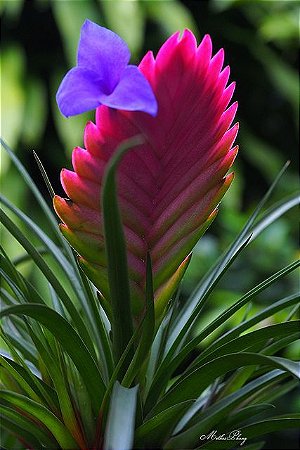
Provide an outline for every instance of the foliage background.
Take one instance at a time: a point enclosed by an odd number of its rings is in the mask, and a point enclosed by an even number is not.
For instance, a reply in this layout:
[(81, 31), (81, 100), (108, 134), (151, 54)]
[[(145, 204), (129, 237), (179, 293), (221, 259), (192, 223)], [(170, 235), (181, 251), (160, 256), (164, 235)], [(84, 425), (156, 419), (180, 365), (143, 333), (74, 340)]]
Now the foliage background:
[[(133, 62), (138, 62), (148, 49), (157, 50), (168, 36), (179, 29), (191, 28), (199, 40), (207, 33), (211, 34), (215, 52), (222, 46), (225, 50), (225, 64), (231, 65), (231, 78), (237, 82), (235, 97), (239, 102), (238, 120), (241, 126), (239, 137), (240, 155), (235, 165), (236, 179), (224, 200), (218, 218), (197, 246), (182, 289), (182, 302), (200, 277), (228, 245), (286, 160), (291, 159), (291, 166), (273, 197), (273, 202), (294, 191), (298, 186), (297, 176), (298, 96), (297, 54), (299, 35), (299, 2), (295, 0), (177, 0), (31, 0), (4, 0), (0, 3), (2, 24), (1, 75), (2, 82), (1, 93), (1, 134), (39, 184), (44, 195), (48, 196), (31, 151), (35, 149), (43, 163), (56, 192), (63, 194), (59, 181), (59, 172), (62, 167), (70, 167), (71, 148), (82, 145), (83, 128), (87, 120), (93, 119), (93, 113), (67, 119), (60, 115), (55, 100), (56, 91), (63, 76), (75, 62), (79, 31), (84, 19), (88, 18), (115, 31), (126, 40), (131, 50)], [(276, 222), (246, 250), (216, 291), (210, 305), (222, 309), (241, 293), (297, 257), (297, 229), (295, 212), (291, 211)], [(3, 193), (40, 223), (33, 200), (6, 156), (1, 156), (1, 186)], [(281, 295), (296, 288), (297, 279), (294, 274), (270, 289), (253, 304), (251, 314), (261, 305), (279, 299)], [(281, 433), (275, 441), (279, 448), (295, 448), (293, 438)], [(12, 256), (18, 256), (20, 249), (4, 232), (2, 239)], [(36, 275), (29, 264), (24, 264), (22, 268), (29, 278), (35, 279)], [(202, 320), (208, 321), (212, 311), (208, 308)], [(270, 440), (267, 448), (274, 448), (274, 441)], [(295, 398), (290, 398), (293, 405), (297, 407)]]

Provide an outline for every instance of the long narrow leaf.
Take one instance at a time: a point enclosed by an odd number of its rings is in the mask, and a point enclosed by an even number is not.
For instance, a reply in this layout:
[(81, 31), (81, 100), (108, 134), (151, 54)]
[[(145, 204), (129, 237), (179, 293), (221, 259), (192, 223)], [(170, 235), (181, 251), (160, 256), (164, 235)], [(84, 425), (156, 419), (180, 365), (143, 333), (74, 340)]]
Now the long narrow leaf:
[(189, 400), (177, 404), (169, 408), (158, 414), (154, 417), (146, 421), (136, 430), (136, 434), (135, 445), (139, 447), (139, 446), (146, 445), (154, 447), (158, 447), (160, 443), (165, 441), (169, 436), (178, 421), (189, 407), (194, 403), (194, 400)]
[(61, 421), (45, 407), (22, 395), (13, 392), (7, 391), (0, 391), (0, 398), (6, 401), (9, 405), (14, 406), (20, 408), (25, 412), (31, 415), (42, 422), (51, 432), (58, 442), (62, 448), (71, 449), (77, 449), (78, 447), (76, 443), (69, 432), (65, 427)]
[(5, 142), (1, 138), (0, 141), (1, 144), (5, 150), (9, 155), (13, 163), (24, 180), (25, 180), (26, 184), (33, 194), (44, 212), (47, 219), (52, 229), (55, 233), (58, 239), (68, 252), (71, 252), (67, 244), (60, 233), (57, 225), (57, 221), (52, 211), (47, 204), (39, 190), (33, 180), (30, 176), (28, 172), (18, 158)]
[[(0, 357), (1, 365), (7, 368), (8, 365), (14, 369), (14, 371), (18, 373), (18, 379), (16, 378), (17, 381), (21, 379), (22, 380), (20, 384), (23, 388), (23, 383), (27, 383), (36, 394), (38, 398), (40, 398), (45, 405), (52, 409), (52, 411), (58, 410), (58, 399), (56, 393), (53, 388), (45, 383), (33, 373), (30, 374), (28, 370), (26, 371), (23, 366), (22, 366), (4, 355)], [(33, 396), (30, 397), (34, 400), (36, 399)]]
[[(47, 448), (53, 448), (58, 445), (57, 441), (52, 437), (51, 439), (50, 433), (47, 432), (46, 428), (44, 429), (28, 418), (22, 415), (13, 409), (2, 405), (0, 406), (1, 420), (1, 426), (7, 426), (10, 432), (14, 432), (24, 439), (29, 443), (33, 444), (35, 448), (40, 448), (42, 444)], [(3, 423), (3, 419), (8, 421)]]
[(139, 345), (135, 353), (132, 361), (126, 373), (122, 382), (123, 385), (129, 387), (137, 374), (140, 370), (142, 365), (150, 350), (152, 343), (154, 331), (155, 323), (154, 298), (153, 286), (152, 273), (152, 267), (149, 253), (147, 256), (147, 262), (146, 266), (147, 270), (146, 281), (146, 311), (145, 316), (143, 320), (142, 327), (142, 332)]
[[(170, 351), (161, 364), (156, 373), (149, 390), (145, 408), (147, 412), (155, 404), (155, 400), (158, 398), (165, 387), (170, 377), (174, 371), (179, 365), (196, 346), (211, 333), (214, 331), (236, 312), (249, 302), (253, 297), (273, 283), (297, 268), (299, 266), (300, 262), (297, 261), (280, 270), (248, 292), (232, 306), (222, 313), (214, 320), (201, 332), (193, 339), (174, 357)], [(282, 307), (286, 307), (291, 303), (287, 303), (281, 304)]]
[[(75, 414), (74, 409), (69, 393), (69, 388), (66, 382), (63, 371), (60, 368), (59, 364), (60, 360), (59, 355), (52, 355), (36, 335), (32, 331), (30, 335), (39, 353), (40, 357), (47, 368), (48, 373), (52, 380), (59, 402), (60, 409), (63, 420), (66, 426), (74, 438), (81, 448), (85, 446), (84, 439), (81, 432), (80, 427)], [(57, 347), (55, 340), (53, 346)]]
[(300, 197), (298, 193), (286, 197), (279, 202), (274, 205), (264, 213), (263, 217), (258, 221), (252, 231), (252, 235), (251, 240), (253, 240), (264, 231), (264, 229), (274, 222), (286, 212), (300, 203)]
[(242, 388), (222, 400), (217, 402), (213, 405), (204, 411), (200, 412), (189, 418), (193, 420), (184, 421), (184, 428), (178, 434), (178, 428), (176, 436), (170, 439), (166, 446), (166, 449), (172, 449), (193, 448), (199, 441), (199, 436), (219, 427), (219, 422), (224, 421), (224, 418), (238, 406), (247, 397), (268, 385), (273, 385), (275, 381), (281, 380), (287, 377), (289, 375), (279, 370), (275, 370), (252, 381)]
[(132, 335), (133, 330), (130, 291), (125, 240), (123, 231), (121, 218), (117, 199), (116, 180), (116, 171), (122, 157), (127, 151), (141, 143), (141, 139), (137, 137), (126, 141), (120, 145), (118, 149), (109, 162), (104, 176), (102, 192), (102, 204), (104, 228), (105, 247), (107, 258), (107, 265), (110, 293), (110, 300), (112, 311), (112, 335), (114, 352), (116, 361), (118, 361), (126, 347)]
[(48, 176), (39, 157), (38, 156), (34, 150), (33, 153), (33, 154), (38, 166), (45, 183), (49, 192), (51, 198), (53, 198), (55, 194), (54, 190), (51, 184)]
[(255, 423), (242, 428), (241, 430), (244, 435), (249, 439), (255, 437), (264, 435), (275, 431), (286, 430), (292, 428), (299, 429), (300, 425), (300, 413), (296, 413), (284, 416), (276, 417), (258, 422)]
[(234, 353), (225, 355), (215, 359), (200, 367), (184, 378), (179, 380), (164, 396), (151, 412), (151, 416), (179, 402), (190, 399), (197, 398), (205, 388), (217, 378), (231, 370), (244, 366), (253, 365), (264, 365), (284, 370), (289, 372), (295, 376), (299, 376), (299, 365), (286, 359), (281, 358), (269, 357), (255, 353), (246, 352), (242, 353)]
[[(30, 230), (42, 241), (49, 253), (59, 265), (61, 270), (66, 274), (67, 279), (72, 287), (74, 292), (81, 302), (86, 312), (86, 319), (89, 320), (91, 327), (93, 327), (96, 337), (100, 329), (93, 323), (97, 317), (95, 309), (93, 314), (90, 313), (91, 304), (92, 302), (90, 297), (85, 295), (82, 279), (75, 263), (69, 262), (60, 249), (29, 217), (13, 205), (6, 199), (1, 197), (2, 202), (27, 225)], [(87, 307), (87, 297), (91, 301), (89, 302), (90, 308)]]
[[(59, 265), (61, 270), (65, 273), (68, 280), (74, 292), (81, 302), (81, 303), (85, 310), (89, 313), (89, 310), (86, 306), (87, 295), (85, 297), (85, 290), (82, 281), (82, 277), (79, 276), (79, 271), (76, 264), (71, 257), (68, 260), (62, 251), (62, 249), (55, 244), (43, 231), (37, 224), (30, 219), (26, 214), (9, 202), (9, 200), (1, 196), (1, 200), (5, 206), (19, 218), (20, 218), (25, 225), (33, 232), (35, 236), (39, 238), (48, 252)], [(90, 319), (91, 326), (93, 324), (93, 317), (91, 314), (87, 314), (87, 319)]]
[[(3, 413), (0, 413), (1, 422), (1, 440), (4, 441), (4, 432), (5, 428), (9, 432), (10, 436), (15, 436), (21, 438), (22, 443), (30, 448), (36, 448), (34, 449), (39, 450), (42, 448), (40, 442), (44, 442), (42, 440), (39, 442), (35, 434), (29, 431), (31, 426), (28, 427), (27, 423), (22, 422), (16, 418), (6, 417)], [(0, 449), (7, 450), (11, 450), (4, 446)], [(1, 405), (0, 407), (0, 412), (1, 412)], [(53, 443), (50, 444), (53, 446)]]
[[(242, 427), (240, 430), (241, 436), (247, 440), (258, 436), (262, 436), (275, 431), (286, 430), (292, 428), (298, 429), (300, 425), (300, 418), (299, 414), (291, 414), (288, 416), (282, 416), (264, 420), (250, 425), (246, 427)], [(226, 441), (215, 441), (203, 444), (203, 446), (198, 447), (197, 450), (211, 449), (215, 450), (220, 449), (231, 449), (232, 447), (233, 441), (228, 440)]]
[[(50, 209), (33, 180), (30, 176), (28, 172), (14, 153), (5, 142), (1, 139), (1, 144), (10, 157), (13, 163), (22, 177), (23, 177), (28, 187), (32, 192), (45, 214), (44, 216), (49, 223), (58, 241), (64, 250), (75, 271), (74, 276), (70, 270), (69, 276), (70, 280), (75, 284), (81, 279), (80, 272), (75, 260), (73, 252), (69, 245), (61, 233), (57, 224), (57, 220), (53, 213), (53, 209)], [(89, 314), (90, 305), (88, 301), (91, 297), (85, 295), (85, 291), (82, 283), (75, 286), (78, 297), (83, 308), (87, 313), (87, 317), (93, 317), (93, 314)], [(89, 350), (92, 350), (91, 346)]]
[[(36, 386), (29, 377), (26, 377), (27, 374), (24, 369), (20, 366), (14, 367), (14, 366), (10, 364), (10, 361), (2, 356), (0, 356), (0, 366), (5, 368), (16, 381), (20, 386), (24, 392), (31, 398), (36, 401), (41, 402), (42, 398), (41, 397), (41, 393), (37, 390)], [(21, 368), (21, 374), (20, 372)]]
[(66, 320), (53, 310), (43, 305), (35, 305), (27, 304), (14, 306), (4, 309), (0, 312), (0, 317), (8, 316), (13, 314), (29, 316), (42, 324), (51, 331), (56, 338), (72, 359), (83, 379), (92, 399), (95, 410), (98, 411), (105, 391), (105, 386), (98, 368), (96, 364), (83, 341), (75, 330)]
[(72, 302), (64, 288), (61, 284), (56, 276), (43, 259), (39, 253), (38, 253), (33, 245), (9, 218), (3, 211), (0, 211), (0, 217), (6, 227), (10, 232), (26, 250), (27, 252), (31, 254), (32, 258), (56, 291), (70, 314), (77, 328), (80, 332), (86, 344), (91, 352), (94, 353), (94, 349), (92, 341), (85, 324)]
[(208, 346), (208, 351), (194, 360), (189, 371), (194, 370), (207, 362), (212, 358), (216, 358), (229, 352), (234, 352), (241, 351), (258, 343), (265, 342), (272, 338), (276, 339), (281, 337), (288, 336), (293, 333), (299, 332), (300, 326), (300, 321), (291, 321), (286, 323), (281, 323), (259, 329), (236, 338), (234, 338), (223, 343), (222, 338), (221, 338), (219, 343), (223, 345), (219, 345), (214, 349)]
[(107, 425), (105, 433), (104, 450), (124, 450), (131, 449), (134, 437), (135, 421), (135, 415), (137, 398), (138, 386), (130, 389), (125, 388), (117, 382), (115, 383), (111, 400)]
[(248, 329), (260, 322), (266, 318), (271, 316), (280, 311), (284, 308), (295, 305), (299, 302), (300, 294), (293, 294), (274, 303), (257, 314), (249, 319), (243, 322), (239, 325), (230, 330), (212, 343), (203, 353), (203, 355), (210, 353), (214, 349), (228, 342)]

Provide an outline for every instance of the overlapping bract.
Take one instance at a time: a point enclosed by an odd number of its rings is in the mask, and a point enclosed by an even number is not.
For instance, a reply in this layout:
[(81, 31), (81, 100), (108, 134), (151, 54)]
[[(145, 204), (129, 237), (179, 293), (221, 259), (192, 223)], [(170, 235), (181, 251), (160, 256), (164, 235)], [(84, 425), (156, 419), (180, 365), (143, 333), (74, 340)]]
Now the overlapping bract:
[(226, 175), (237, 153), (237, 147), (232, 147), (238, 131), (238, 124), (231, 127), (237, 108), (237, 102), (229, 106), (234, 90), (234, 83), (227, 85), (230, 71), (228, 66), (223, 69), (224, 54), (222, 49), (212, 57), (212, 44), (209, 36), (205, 36), (198, 48), (194, 35), (187, 29), (180, 38), (179, 32), (170, 37), (160, 49), (156, 58), (149, 51), (138, 66), (151, 85), (158, 102), (158, 117), (152, 117), (142, 112), (117, 111), (104, 106), (98, 108), (96, 114), (96, 124), (89, 122), (86, 127), (84, 137), (85, 148), (74, 148), (72, 160), (74, 171), (64, 169), (61, 174), (62, 185), (70, 200), (55, 196), (54, 206), (63, 223), (61, 227), (63, 233), (81, 257), (81, 262), (89, 276), (105, 297), (109, 300), (109, 295), (100, 204), (101, 185), (107, 161), (120, 143), (130, 137), (140, 134), (144, 135), (145, 143), (127, 153), (122, 160), (118, 174), (118, 193), (128, 252), (128, 262), (135, 315), (142, 310), (144, 299), (145, 265), (147, 250), (152, 256), (155, 296), (158, 303), (166, 284), (189, 253), (216, 214), (216, 207), (232, 181), (233, 174)]

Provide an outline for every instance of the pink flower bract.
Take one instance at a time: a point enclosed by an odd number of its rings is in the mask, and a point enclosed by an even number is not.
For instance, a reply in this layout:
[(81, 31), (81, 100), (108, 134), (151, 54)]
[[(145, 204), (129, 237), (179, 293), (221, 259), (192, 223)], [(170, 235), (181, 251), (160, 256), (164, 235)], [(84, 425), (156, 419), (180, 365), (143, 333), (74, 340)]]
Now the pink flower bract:
[(232, 181), (233, 174), (226, 175), (238, 151), (233, 145), (238, 129), (238, 123), (231, 127), (237, 108), (237, 102), (229, 106), (235, 87), (234, 82), (227, 86), (230, 71), (228, 66), (223, 69), (224, 53), (222, 49), (212, 57), (212, 45), (210, 37), (206, 35), (198, 47), (192, 31), (185, 30), (181, 38), (178, 32), (167, 40), (154, 58), (152, 53), (148, 52), (139, 65), (139, 69), (149, 81), (158, 102), (158, 115), (154, 118), (142, 112), (118, 111), (102, 105), (96, 110), (96, 123), (87, 123), (84, 136), (84, 148), (74, 148), (72, 160), (74, 171), (64, 169), (61, 174), (61, 181), (69, 200), (56, 196), (53, 202), (57, 213), (63, 222), (60, 228), (70, 243), (79, 254), (82, 266), (105, 298), (109, 300), (109, 294), (100, 205), (101, 183), (107, 162), (120, 143), (140, 133), (144, 136), (145, 143), (128, 152), (123, 158), (118, 171), (118, 195), (127, 246), (129, 273), (135, 314), (141, 312), (144, 302), (145, 264), (147, 251), (150, 251), (153, 267), (155, 298), (159, 299), (166, 284), (192, 249), (216, 214), (216, 207)]

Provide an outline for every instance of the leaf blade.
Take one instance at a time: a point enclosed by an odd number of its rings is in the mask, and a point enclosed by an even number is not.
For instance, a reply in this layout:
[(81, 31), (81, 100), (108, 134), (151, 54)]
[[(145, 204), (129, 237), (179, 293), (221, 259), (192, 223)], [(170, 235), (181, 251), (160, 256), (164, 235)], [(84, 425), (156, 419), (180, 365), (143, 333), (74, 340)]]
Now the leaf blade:
[(105, 432), (104, 450), (110, 450), (131, 449), (134, 437), (135, 417), (136, 404), (137, 400), (138, 386), (129, 389), (122, 386), (116, 381), (113, 391), (110, 406), (108, 420)]
[(140, 137), (136, 137), (126, 141), (120, 145), (108, 163), (104, 176), (101, 201), (103, 213), (104, 231), (105, 247), (107, 258), (107, 265), (110, 293), (110, 300), (113, 318), (111, 323), (112, 327), (112, 335), (114, 352), (116, 361), (119, 360), (133, 334), (133, 329), (130, 292), (125, 241), (121, 217), (118, 203), (116, 187), (116, 171), (123, 155), (133, 147), (137, 146), (142, 142)]
[(57, 312), (46, 306), (34, 304), (28, 304), (24, 305), (17, 305), (3, 309), (0, 313), (0, 318), (14, 314), (19, 315), (26, 315), (36, 320), (41, 323), (50, 330), (70, 356), (82, 377), (91, 396), (95, 410), (98, 411), (105, 391), (105, 386), (98, 368), (94, 360), (88, 350), (85, 344), (73, 327), (61, 316)]
[(42, 422), (51, 432), (58, 442), (63, 448), (71, 448), (77, 449), (78, 447), (75, 441), (69, 432), (60, 420), (46, 408), (40, 404), (35, 402), (27, 397), (10, 391), (4, 391), (4, 390), (0, 392), (0, 397), (6, 401), (13, 406), (17, 406), (26, 412), (32, 415)]

